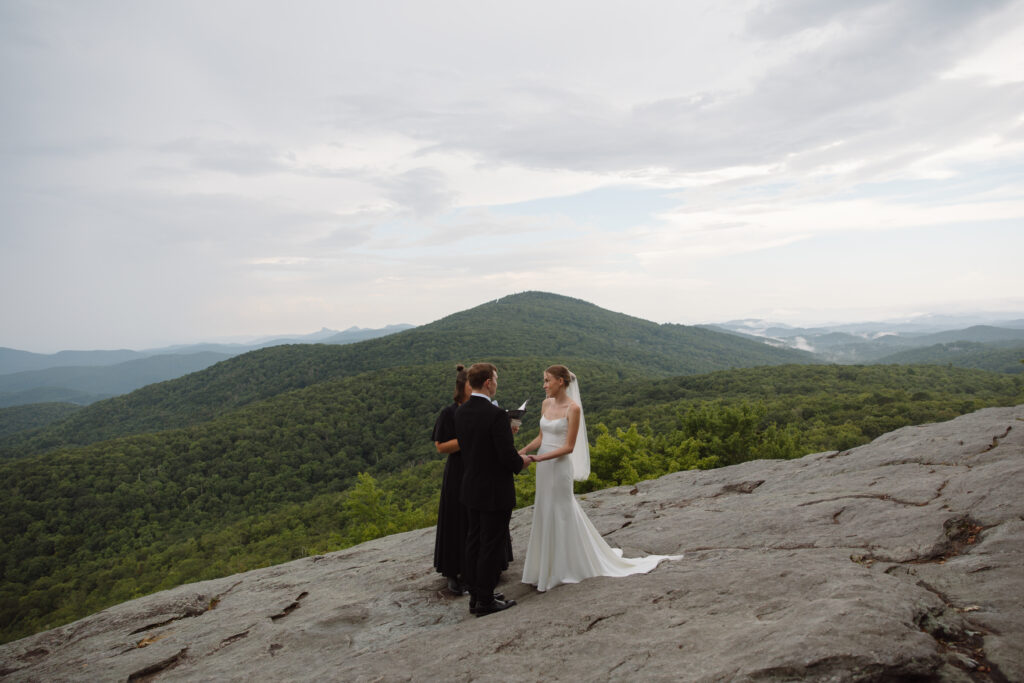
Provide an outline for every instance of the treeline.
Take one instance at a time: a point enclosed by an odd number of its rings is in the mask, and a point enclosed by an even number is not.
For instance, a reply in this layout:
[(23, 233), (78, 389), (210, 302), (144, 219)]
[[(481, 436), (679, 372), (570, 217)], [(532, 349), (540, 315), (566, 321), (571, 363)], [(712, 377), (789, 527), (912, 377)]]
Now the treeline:
[[(810, 433), (830, 430), (848, 423), (858, 423), (862, 438), (871, 439), (900, 426), (947, 419), (990, 405), (1010, 405), (1023, 399), (1024, 377), (955, 367), (922, 365), (813, 366), (793, 365), (712, 373), (700, 376), (657, 379), (645, 384), (625, 384), (618, 388), (599, 387), (588, 401), (588, 412), (596, 408), (610, 426), (621, 426), (647, 422), (660, 433), (675, 428), (679, 411), (685, 407), (686, 399), (719, 400), (727, 403), (739, 400), (763, 400), (770, 408), (765, 420), (784, 426), (791, 423), (802, 423)], [(806, 448), (824, 450), (834, 446), (831, 435), (803, 443)]]
[[(155, 590), (344, 547), (378, 536), (433, 523), (442, 464), (428, 439), (435, 415), (448, 399), (453, 371), (446, 363), (426, 367), (393, 369), (325, 383), (281, 395), (195, 427), (135, 436), (20, 459), (0, 465), (7, 488), (0, 507), (0, 554), (4, 579), (0, 589), (0, 634), (6, 641)], [(631, 483), (681, 469), (714, 467), (762, 457), (787, 458), (818, 451), (850, 448), (903, 425), (946, 419), (990, 405), (1011, 405), (1023, 400), (1024, 378), (951, 368), (799, 366), (750, 369), (652, 381), (604, 364), (578, 360), (569, 362), (581, 379), (592, 444), (593, 476), (578, 491)], [(500, 397), (507, 406), (531, 399), (522, 443), (537, 433), (543, 363), (540, 359), (500, 360)], [(531, 474), (518, 480), (519, 504), (532, 504)]]
[(1013, 405), (1024, 401), (1024, 377), (957, 368), (928, 366), (783, 366), (740, 370), (609, 386), (597, 385), (592, 392), (583, 387), (588, 418), (596, 427), (589, 435), (597, 455), (590, 480), (576, 486), (578, 492), (631, 483), (681, 469), (710, 468), (763, 458), (793, 458), (816, 452), (850, 449), (904, 426), (946, 420), (993, 405)]

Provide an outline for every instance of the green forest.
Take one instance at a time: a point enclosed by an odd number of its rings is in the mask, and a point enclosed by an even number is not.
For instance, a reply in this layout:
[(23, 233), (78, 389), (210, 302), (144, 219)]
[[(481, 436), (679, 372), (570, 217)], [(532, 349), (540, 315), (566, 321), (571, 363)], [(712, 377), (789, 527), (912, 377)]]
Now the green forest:
[(1024, 347), (1018, 343), (985, 343), (960, 341), (939, 344), (924, 348), (905, 351), (882, 358), (879, 362), (894, 364), (938, 364), (981, 369), (1005, 373), (1024, 373)]
[[(64, 414), (59, 409), (44, 423), (23, 418), (28, 427), (1, 435), (3, 492), (0, 502), (0, 612), (4, 642), (65, 623), (116, 603), (183, 583), (217, 577), (343, 548), (380, 536), (431, 525), (435, 520), (443, 461), (429, 439), (435, 416), (450, 401), (455, 361), (492, 360), (500, 369), (499, 399), (505, 406), (531, 400), (518, 442), (525, 443), (537, 433), (543, 368), (555, 361), (567, 364), (579, 375), (592, 447), (592, 475), (576, 489), (581, 493), (688, 469), (721, 467), (757, 458), (795, 458), (809, 453), (852, 448), (900, 426), (943, 420), (988, 406), (1017, 404), (1024, 400), (1024, 375), (933, 365), (845, 366), (781, 363), (782, 356), (757, 357), (741, 339), (704, 330), (694, 336), (622, 316), (560, 296), (562, 322), (576, 338), (603, 337), (603, 342), (573, 347), (533, 345), (533, 354), (486, 356), (487, 340), (462, 341), (485, 320), (489, 325), (509, 307), (498, 302), (438, 321), (449, 336), (450, 358), (437, 359), (433, 344), (418, 348), (419, 339), (445, 337), (441, 330), (422, 338), (407, 332), (348, 346), (277, 346), (227, 360), (203, 371)], [(510, 298), (531, 328), (509, 330), (509, 337), (544, 337), (529, 308), (552, 308), (543, 297)], [(532, 505), (533, 473), (517, 476), (518, 505)], [(652, 340), (645, 351), (632, 347), (647, 324)], [(565, 322), (575, 310), (586, 329), (580, 333)], [(412, 340), (403, 359), (396, 349), (404, 334)], [(551, 345), (567, 344), (555, 333), (546, 338)], [(685, 360), (691, 344), (697, 359)]]

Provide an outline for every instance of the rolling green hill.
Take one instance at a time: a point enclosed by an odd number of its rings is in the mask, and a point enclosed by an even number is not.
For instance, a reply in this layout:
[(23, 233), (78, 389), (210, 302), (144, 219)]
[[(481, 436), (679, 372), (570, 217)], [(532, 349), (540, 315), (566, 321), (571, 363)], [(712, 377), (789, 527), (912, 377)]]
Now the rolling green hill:
[(64, 418), (82, 408), (78, 405), (60, 402), (39, 402), (26, 405), (21, 405), (4, 408), (0, 408), (0, 439), (15, 433), (35, 429)]
[(83, 445), (130, 434), (196, 425), (254, 402), (325, 381), (386, 368), (444, 362), (451, 364), (502, 357), (538, 357), (557, 362), (567, 358), (599, 360), (651, 376), (694, 374), (732, 368), (815, 362), (813, 355), (788, 349), (779, 349), (751, 340), (698, 327), (658, 324), (600, 308), (586, 302), (554, 294), (528, 292), (503, 298), (404, 332), (349, 345), (283, 345), (242, 354), (196, 373), (93, 404), (62, 421), (0, 440), (0, 458), (14, 457), (66, 445)]
[(120, 350), (78, 351), (63, 351), (53, 354), (41, 354), (4, 347), (0, 347), (0, 375), (60, 366), (95, 366), (110, 365), (140, 358), (144, 355), (139, 352), (124, 349)]
[(0, 406), (25, 404), (32, 392), (47, 388), (64, 402), (91, 403), (101, 399), (125, 393), (153, 383), (164, 381), (204, 369), (231, 356), (222, 353), (204, 352), (203, 353), (158, 355), (105, 366), (88, 366), (58, 367), (0, 375)]
[(908, 350), (886, 356), (875, 362), (882, 364), (937, 364), (968, 368), (974, 368), (1003, 373), (1024, 373), (1024, 346), (1017, 342), (986, 343), (959, 341)]
[(1019, 346), (1024, 342), (1024, 330), (983, 325), (977, 325), (961, 330), (953, 330), (925, 335), (917, 338), (918, 346), (929, 346), (937, 344), (946, 344), (956, 342), (974, 342), (987, 344), (996, 343), (1008, 343)]
[(78, 406), (88, 405), (102, 398), (87, 392), (60, 387), (35, 387), (35, 388), (14, 392), (6, 392), (0, 393), (0, 408), (9, 408), (51, 403), (60, 403)]

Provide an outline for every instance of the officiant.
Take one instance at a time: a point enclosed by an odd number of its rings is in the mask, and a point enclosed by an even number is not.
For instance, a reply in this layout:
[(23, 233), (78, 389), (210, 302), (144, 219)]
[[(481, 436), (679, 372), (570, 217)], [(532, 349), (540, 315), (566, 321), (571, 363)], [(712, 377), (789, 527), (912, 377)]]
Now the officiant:
[(442, 410), (438, 416), (433, 429), (432, 438), (438, 453), (447, 454), (443, 475), (439, 503), (434, 552), (434, 568), (447, 579), (448, 590), (457, 595), (465, 595), (468, 591), (462, 581), (462, 567), (466, 534), (468, 529), (468, 515), (465, 507), (459, 499), (464, 470), (461, 452), (455, 434), (455, 415), (457, 408), (467, 400), (471, 393), (465, 368), (462, 364), (456, 366), (456, 375), (453, 402)]

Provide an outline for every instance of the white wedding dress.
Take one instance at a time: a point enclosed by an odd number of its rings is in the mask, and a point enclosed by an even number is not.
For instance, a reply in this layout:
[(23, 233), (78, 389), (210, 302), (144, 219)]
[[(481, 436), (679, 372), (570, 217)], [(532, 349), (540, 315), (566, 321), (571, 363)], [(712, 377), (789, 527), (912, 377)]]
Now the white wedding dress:
[[(526, 553), (522, 582), (536, 586), (540, 592), (564, 583), (576, 583), (590, 577), (601, 576), (621, 577), (651, 571), (663, 560), (683, 557), (653, 555), (632, 559), (622, 557), (622, 550), (608, 545), (583, 511), (573, 494), (573, 466), (569, 454), (540, 462), (536, 466), (536, 489), (532, 529)], [(550, 420), (541, 415), (540, 424), (542, 439), (538, 455), (563, 446), (567, 437), (569, 421), (565, 418)]]

